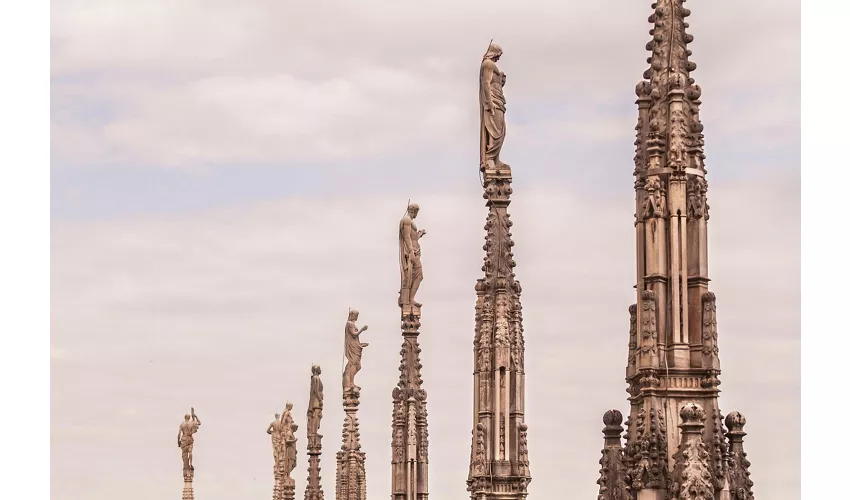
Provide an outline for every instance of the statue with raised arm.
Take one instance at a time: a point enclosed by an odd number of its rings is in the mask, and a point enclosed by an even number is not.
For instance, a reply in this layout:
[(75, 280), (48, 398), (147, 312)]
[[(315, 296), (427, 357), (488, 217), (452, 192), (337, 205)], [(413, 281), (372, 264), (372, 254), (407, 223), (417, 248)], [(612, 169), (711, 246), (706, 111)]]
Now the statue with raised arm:
[(350, 392), (359, 392), (360, 388), (354, 384), (354, 378), (361, 368), (361, 358), (363, 348), (368, 346), (368, 343), (361, 343), (359, 337), (362, 332), (367, 330), (368, 326), (365, 325), (358, 330), (356, 323), (360, 313), (355, 309), (350, 309), (345, 328), (345, 354), (347, 361), (343, 375), (343, 394)]
[(279, 413), (275, 413), (273, 422), (268, 425), (267, 434), (271, 435), (273, 449), (274, 465), (276, 471), (280, 466), (282, 444), (282, 431), (281, 416)]
[(426, 234), (426, 230), (418, 230), (414, 220), (418, 216), (419, 206), (415, 203), (409, 205), (406, 213), (399, 223), (399, 254), (401, 278), (401, 286), (398, 305), (402, 307), (403, 314), (409, 314), (420, 308), (421, 304), (415, 301), (415, 296), (423, 278), (422, 266), (420, 256), (420, 248), (419, 239)]
[(307, 423), (308, 447), (317, 446), (317, 440), (321, 437), (318, 433), (322, 416), (323, 404), (323, 384), (320, 377), (321, 369), (319, 365), (313, 365), (310, 388), (310, 393), (307, 414)]
[(282, 478), (289, 479), (291, 473), (294, 469), (296, 465), (296, 441), (295, 432), (298, 427), (291, 416), (292, 404), (287, 402), (285, 413), (281, 418), (281, 438), (282, 442), (281, 463), (281, 472)]
[(506, 129), (505, 119), (506, 101), (503, 91), (506, 80), (505, 74), (500, 71), (496, 64), (502, 54), (502, 48), (498, 45), (491, 43), (481, 63), (479, 96), (480, 96), (481, 136), (480, 161), (482, 169), (508, 169), (510, 166), (500, 161), (499, 157), (504, 141)]
[(197, 432), (201, 422), (195, 414), (194, 408), (191, 408), (191, 413), (184, 416), (184, 421), (179, 427), (177, 440), (178, 446), (182, 451), (183, 468), (184, 472), (190, 471), (194, 471), (193, 462), (193, 448), (194, 440), (193, 435)]

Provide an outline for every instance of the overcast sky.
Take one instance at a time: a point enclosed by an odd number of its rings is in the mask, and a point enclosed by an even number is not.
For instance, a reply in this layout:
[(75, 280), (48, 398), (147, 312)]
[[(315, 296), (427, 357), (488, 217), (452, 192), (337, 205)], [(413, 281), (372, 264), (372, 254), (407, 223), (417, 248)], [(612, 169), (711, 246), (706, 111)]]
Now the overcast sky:
[[(360, 417), (370, 497), (389, 496), (391, 401), (399, 360), (397, 225), (409, 198), (419, 203), (425, 279), (418, 297), (424, 304), (421, 335), (424, 384), (429, 393), (431, 494), (435, 498), (464, 499), (470, 447), (474, 284), (480, 273), (486, 211), (478, 178), (477, 74), (481, 58), (491, 37), (506, 50), (499, 67), (507, 74), (508, 132), (502, 158), (515, 169), (513, 214), (517, 276), (522, 281), (527, 350), (527, 421), (534, 496), (553, 496), (567, 485), (579, 498), (596, 495), (604, 410), (627, 407), (624, 378), (628, 337), (628, 308), (634, 298), (633, 165), (636, 84), (646, 66), (650, 0), (566, 1), (297, 2), (274, 0), (53, 0), (51, 19), (51, 274), (51, 483), (53, 500), (172, 499), (182, 487), (176, 432), (183, 414), (194, 405), (203, 423), (195, 445), (195, 497), (210, 500), (268, 497), (273, 486), (271, 445), (264, 429), (286, 402), (292, 400), (300, 439), (296, 494), (301, 496), (306, 475), (305, 422), (311, 363), (322, 364), (325, 389), (323, 479), (326, 495), (333, 496), (335, 451), (340, 447), (342, 338), (348, 306), (359, 308), (367, 347), (357, 384), (363, 387)], [(721, 410), (740, 410), (748, 419), (746, 445), (757, 496), (779, 500), (799, 499), (800, 336), (800, 67), (799, 2), (783, 0), (690, 0), (694, 77), (702, 88), (710, 207), (710, 272), (717, 299), (722, 368)]]

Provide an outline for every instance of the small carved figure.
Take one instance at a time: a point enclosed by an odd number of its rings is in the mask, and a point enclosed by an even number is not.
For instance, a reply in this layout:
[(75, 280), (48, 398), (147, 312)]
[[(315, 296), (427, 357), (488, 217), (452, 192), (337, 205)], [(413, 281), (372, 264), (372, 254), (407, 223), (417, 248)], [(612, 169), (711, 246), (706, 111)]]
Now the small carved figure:
[(359, 339), (360, 334), (368, 329), (367, 324), (358, 330), (356, 323), (360, 313), (355, 309), (350, 309), (345, 328), (345, 354), (347, 361), (343, 375), (343, 394), (351, 391), (355, 392), (359, 392), (360, 388), (354, 384), (354, 378), (361, 368), (361, 360), (363, 348), (368, 346), (368, 343), (361, 343)]
[(280, 455), (281, 459), (281, 473), (283, 478), (289, 478), (296, 465), (296, 441), (295, 432), (298, 427), (295, 423), (291, 415), (292, 403), (287, 403), (283, 416), (281, 418), (281, 438), (283, 449)]
[(273, 422), (270, 423), (267, 429), (267, 434), (271, 435), (275, 471), (279, 469), (281, 463), (282, 437), (281, 421), (279, 413), (275, 413)]
[(503, 91), (506, 80), (506, 75), (500, 71), (496, 64), (502, 54), (502, 50), (499, 45), (491, 43), (481, 63), (480, 76), (481, 149), (480, 154), (481, 169), (511, 168), (498, 158), (503, 145), (506, 129), (505, 117), (506, 101)]
[(419, 206), (415, 203), (408, 206), (406, 214), (401, 220), (399, 226), (399, 254), (401, 277), (401, 286), (399, 298), (399, 305), (403, 308), (413, 306), (418, 309), (422, 305), (414, 300), (423, 278), (420, 250), (419, 239), (426, 234), (426, 230), (418, 230), (414, 221), (418, 214)]
[(183, 471), (194, 471), (193, 462), (193, 448), (194, 440), (193, 436), (198, 430), (201, 423), (199, 419), (195, 414), (194, 408), (191, 408), (190, 414), (186, 414), (183, 422), (179, 427), (177, 440), (178, 444), (182, 451)]
[(318, 438), (321, 437), (318, 433), (322, 416), (323, 406), (323, 385), (320, 377), (321, 369), (319, 365), (313, 365), (311, 378), (310, 395), (307, 414), (308, 426), (308, 446), (315, 446)]

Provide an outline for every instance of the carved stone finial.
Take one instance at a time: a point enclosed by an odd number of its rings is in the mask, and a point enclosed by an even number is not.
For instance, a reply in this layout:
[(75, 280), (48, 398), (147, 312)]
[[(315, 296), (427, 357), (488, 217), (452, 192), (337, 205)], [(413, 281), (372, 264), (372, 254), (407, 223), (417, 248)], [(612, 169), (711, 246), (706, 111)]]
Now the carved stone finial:
[(621, 427), (623, 420), (623, 415), (618, 409), (612, 409), (605, 412), (603, 416), (603, 422), (606, 427)]
[(746, 424), (746, 418), (741, 413), (734, 411), (726, 415), (725, 422), (728, 429), (727, 435), (734, 436), (738, 436), (742, 437), (746, 435), (744, 431), (744, 427)]
[(629, 491), (626, 480), (628, 469), (624, 463), (624, 456), (621, 442), (622, 426), (623, 417), (620, 411), (613, 409), (608, 411), (603, 415), (605, 445), (602, 451), (602, 456), (599, 462), (600, 466), (600, 477), (597, 483), (599, 487), (598, 500), (625, 500), (630, 498)]
[(710, 462), (710, 456), (702, 437), (706, 414), (703, 408), (698, 404), (691, 402), (682, 406), (679, 413), (682, 422), (679, 426), (682, 434), (681, 441), (678, 450), (674, 455), (674, 465), (669, 490), (669, 498), (676, 500), (715, 500), (715, 491)]
[(734, 500), (753, 500), (754, 496), (752, 490), (753, 482), (750, 478), (749, 466), (751, 465), (743, 448), (743, 439), (746, 435), (744, 428), (746, 421), (745, 417), (739, 412), (732, 412), (727, 415), (725, 420), (728, 430), (726, 434), (729, 440), (730, 445), (729, 470), (728, 474), (729, 480), (729, 489)]
[(705, 412), (701, 406), (693, 402), (689, 402), (682, 406), (680, 410), (680, 417), (682, 421), (681, 427), (685, 427), (689, 430), (696, 426), (703, 426), (705, 419)]
[(650, 82), (645, 80), (641, 80), (635, 87), (635, 93), (639, 99), (649, 99), (651, 90), (651, 86)]

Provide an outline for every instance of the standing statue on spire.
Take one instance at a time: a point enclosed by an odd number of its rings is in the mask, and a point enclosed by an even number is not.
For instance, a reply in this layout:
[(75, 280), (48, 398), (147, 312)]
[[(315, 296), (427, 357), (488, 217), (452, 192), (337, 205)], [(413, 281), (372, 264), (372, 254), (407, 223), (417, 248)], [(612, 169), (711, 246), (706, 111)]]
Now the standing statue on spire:
[(296, 450), (295, 445), (297, 440), (295, 436), (295, 432), (298, 427), (295, 423), (291, 415), (292, 403), (286, 403), (286, 409), (282, 417), (280, 430), (281, 434), (281, 443), (282, 449), (279, 455), (280, 456), (281, 476), (284, 480), (289, 480), (290, 476), (296, 465)]
[(282, 425), (279, 413), (275, 413), (273, 422), (269, 424), (266, 432), (271, 436), (273, 450), (274, 464), (275, 470), (278, 471), (281, 464), (282, 440)]
[(193, 436), (197, 431), (201, 423), (195, 413), (194, 408), (191, 408), (191, 413), (184, 416), (184, 421), (180, 426), (178, 432), (178, 446), (182, 451), (183, 468), (184, 472), (193, 471), (193, 448), (194, 440)]
[(312, 365), (312, 372), (307, 416), (307, 425), (308, 447), (312, 447), (317, 446), (317, 440), (321, 437), (318, 433), (322, 416), (323, 406), (323, 385), (320, 378), (321, 370), (320, 365)]
[(418, 230), (414, 221), (419, 211), (419, 206), (414, 203), (409, 205), (406, 213), (399, 223), (399, 254), (401, 277), (401, 286), (399, 298), (399, 305), (402, 309), (403, 315), (411, 314), (418, 311), (422, 304), (415, 301), (415, 296), (423, 278), (422, 266), (420, 256), (420, 250), (419, 239), (426, 234), (426, 230)]
[(343, 375), (343, 394), (350, 392), (359, 393), (360, 388), (354, 384), (354, 378), (361, 368), (361, 358), (363, 348), (368, 346), (368, 343), (361, 343), (359, 337), (362, 332), (367, 330), (368, 326), (365, 325), (358, 330), (356, 323), (360, 313), (355, 309), (350, 309), (345, 328), (345, 354), (347, 361)]
[(502, 50), (499, 45), (491, 43), (481, 63), (480, 76), (480, 88), (481, 144), (480, 157), (481, 169), (509, 169), (510, 166), (500, 161), (499, 156), (505, 138), (506, 126), (505, 120), (506, 100), (503, 91), (507, 76), (495, 65), (502, 55)]

